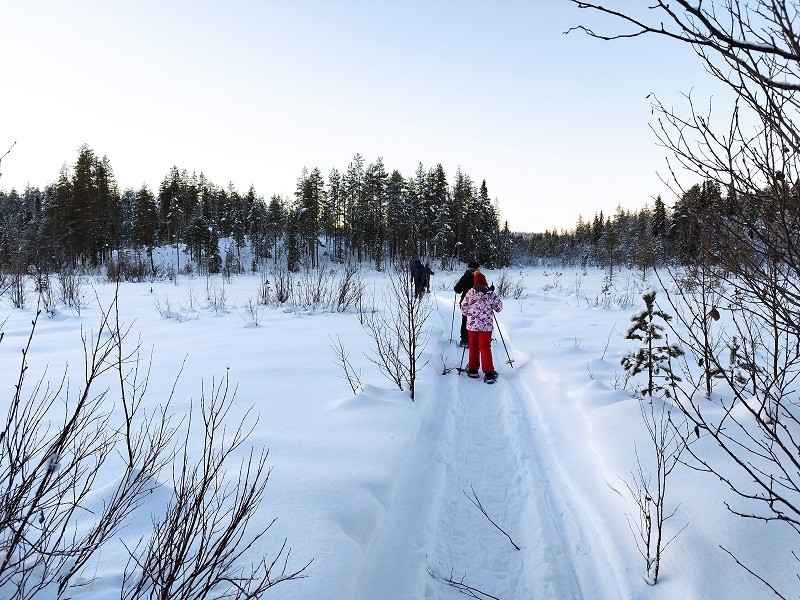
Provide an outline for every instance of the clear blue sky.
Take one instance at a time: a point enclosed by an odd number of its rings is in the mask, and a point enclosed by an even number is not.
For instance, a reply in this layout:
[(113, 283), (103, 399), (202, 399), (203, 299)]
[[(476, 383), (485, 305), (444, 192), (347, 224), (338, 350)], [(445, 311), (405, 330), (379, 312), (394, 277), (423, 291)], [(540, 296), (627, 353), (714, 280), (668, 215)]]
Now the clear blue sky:
[(43, 187), (56, 179), (63, 164), (73, 165), (82, 144), (109, 158), (121, 189), (148, 184), (154, 191), (172, 166), (203, 173), (213, 182), (246, 191), (252, 183), (261, 196), (292, 195), (303, 167), (319, 168), (325, 178), (333, 167), (343, 171), (357, 152), (369, 163), (382, 156), (386, 167), (412, 177), (420, 161), (427, 170), (441, 162), (451, 184), (458, 167), (478, 184), (484, 179), (513, 231), (573, 228), (580, 214), (587, 220), (601, 210), (611, 215), (618, 205), (637, 210), (659, 193), (668, 204), (675, 202), (657, 176), (666, 175), (665, 155), (648, 126), (653, 120), (647, 93), (680, 103), (679, 92), (702, 92), (709, 79), (690, 52), (661, 40), (603, 43), (565, 30), (580, 23), (598, 25), (596, 19), (566, 0), (486, 1), (264, 1), (120, 2), (44, 0), (0, 3), (0, 155), (16, 140), (14, 149), (2, 162), (1, 188)]

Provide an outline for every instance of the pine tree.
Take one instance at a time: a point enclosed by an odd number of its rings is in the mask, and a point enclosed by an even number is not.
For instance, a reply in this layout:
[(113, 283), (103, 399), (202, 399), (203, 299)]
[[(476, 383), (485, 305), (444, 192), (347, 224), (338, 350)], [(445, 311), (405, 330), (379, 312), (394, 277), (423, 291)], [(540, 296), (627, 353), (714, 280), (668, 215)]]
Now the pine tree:
[[(237, 190), (230, 183), (227, 195), (229, 216), (227, 223), (229, 227), (229, 234), (232, 238), (236, 255), (236, 259), (235, 272), (243, 272), (243, 267), (241, 257), (241, 251), (247, 242), (247, 217), (250, 213), (252, 200), (250, 195), (242, 196)], [(256, 197), (254, 192), (252, 197)]]
[(94, 153), (88, 146), (84, 145), (79, 150), (79, 155), (74, 167), (70, 185), (71, 195), (68, 203), (66, 224), (69, 238), (69, 245), (73, 256), (86, 258), (96, 265), (94, 251), (94, 235), (92, 219), (95, 208), (95, 194), (93, 178), (93, 172), (95, 161)]
[(173, 243), (177, 249), (179, 242), (183, 240), (183, 235), (185, 216), (182, 206), (186, 203), (183, 198), (186, 194), (186, 184), (177, 167), (173, 166), (159, 187), (158, 201), (159, 205), (159, 213), (161, 217), (161, 229), (159, 237), (165, 242)]
[(142, 186), (134, 195), (132, 234), (132, 240), (134, 244), (145, 247), (151, 268), (151, 272), (155, 272), (153, 250), (159, 243), (158, 235), (159, 223), (158, 205), (155, 197), (146, 185)]
[(150, 261), (150, 269), (155, 272), (155, 265), (153, 261), (153, 250), (158, 244), (158, 229), (159, 223), (158, 206), (154, 195), (145, 184), (133, 195), (133, 206), (132, 240), (134, 244), (144, 247), (147, 251), (147, 256)]
[(649, 208), (645, 207), (631, 220), (630, 229), (623, 234), (629, 238), (632, 242), (628, 250), (629, 262), (631, 267), (635, 267), (641, 270), (643, 281), (646, 277), (647, 269), (655, 266), (656, 256), (656, 251), (654, 237), (651, 230), (652, 216)]
[(263, 259), (271, 257), (271, 247), (268, 236), (267, 217), (267, 209), (266, 205), (262, 199), (256, 196), (253, 186), (251, 186), (246, 197), (246, 203), (250, 206), (246, 221), (248, 234), (253, 255), (253, 262), (250, 269), (254, 272), (258, 271), (260, 265)]
[(411, 232), (411, 218), (408, 208), (406, 185), (405, 179), (399, 171), (393, 170), (388, 179), (386, 189), (386, 226), (388, 233), (389, 258), (392, 263), (409, 260), (411, 252), (410, 246)]
[(369, 165), (365, 173), (365, 215), (366, 219), (365, 230), (365, 244), (375, 264), (375, 268), (379, 271), (383, 269), (385, 232), (386, 224), (386, 190), (388, 177), (381, 156), (376, 162)]
[(342, 185), (341, 176), (338, 170), (333, 168), (328, 177), (328, 187), (321, 207), (320, 222), (321, 232), (325, 239), (325, 244), (334, 260), (338, 262), (344, 262), (342, 227), (343, 216), (342, 207)]
[(305, 173), (298, 182), (298, 188), (296, 196), (298, 209), (297, 214), (298, 221), (297, 223), (300, 247), (304, 249), (312, 268), (316, 267), (319, 261), (319, 247), (318, 238), (320, 229), (319, 222), (320, 209), (325, 196), (324, 181), (318, 168), (314, 168), (309, 175)]
[(498, 263), (498, 249), (497, 242), (499, 238), (499, 226), (498, 219), (490, 198), (485, 180), (483, 180), (471, 215), (474, 221), (474, 252), (480, 263), (490, 268), (494, 268)]
[(47, 199), (44, 210), (43, 237), (43, 245), (47, 250), (48, 257), (52, 265), (59, 267), (74, 263), (75, 256), (71, 248), (70, 229), (68, 221), (69, 205), (71, 201), (71, 186), (66, 165), (61, 168), (57, 181), (46, 189), (45, 195)]
[(456, 173), (452, 196), (452, 212), (455, 241), (461, 243), (458, 254), (464, 261), (475, 257), (475, 239), (474, 230), (476, 220), (472, 212), (475, 204), (475, 191), (473, 183), (470, 177), (462, 172), (459, 167)]
[(664, 235), (666, 231), (667, 220), (666, 213), (666, 207), (659, 194), (655, 200), (652, 221), (652, 233), (654, 237), (658, 238)]
[(266, 230), (269, 241), (273, 250), (273, 257), (277, 259), (279, 252), (279, 244), (284, 233), (288, 233), (287, 229), (287, 225), (290, 219), (287, 203), (284, 199), (277, 195), (273, 195), (267, 209), (267, 217)]
[(429, 215), (429, 220), (431, 224), (432, 244), (430, 255), (432, 259), (440, 258), (444, 263), (445, 259), (451, 259), (455, 246), (454, 220), (452, 215), (449, 188), (444, 170), (441, 164), (437, 164), (437, 167), (429, 172), (429, 180), (428, 187), (431, 194), (426, 208)]
[(92, 256), (99, 258), (101, 263), (110, 257), (112, 251), (119, 249), (119, 231), (121, 220), (121, 208), (120, 197), (109, 159), (103, 155), (103, 159), (95, 160), (93, 172), (93, 183), (94, 193), (90, 231), (93, 241)]
[(665, 327), (673, 317), (655, 307), (656, 291), (643, 294), (646, 307), (644, 311), (635, 315), (630, 319), (633, 323), (626, 335), (626, 339), (641, 341), (644, 345), (621, 359), (622, 366), (632, 376), (647, 372), (647, 384), (639, 389), (640, 394), (652, 398), (656, 392), (662, 392), (666, 398), (672, 398), (672, 389), (677, 382), (681, 381), (672, 368), (670, 360), (682, 356), (683, 352), (678, 345), (658, 342), (664, 339)]
[(429, 195), (427, 173), (420, 161), (414, 178), (408, 181), (408, 197), (411, 216), (412, 237), (411, 254), (415, 256), (424, 256), (428, 254), (427, 249), (430, 233), (430, 228), (427, 220), (426, 199)]
[(364, 159), (357, 153), (353, 160), (349, 165), (343, 179), (344, 222), (346, 243), (345, 252), (350, 253), (355, 253), (358, 262), (363, 261), (363, 247), (364, 233), (363, 229), (364, 217), (360, 212), (363, 206), (364, 186)]
[(672, 225), (669, 232), (670, 239), (680, 262), (685, 265), (701, 260), (707, 261), (715, 240), (715, 230), (714, 223), (720, 214), (724, 213), (725, 205), (723, 201), (719, 184), (712, 181), (707, 181), (702, 184), (696, 184), (686, 191), (675, 205)]
[(294, 211), (288, 215), (287, 224), (286, 246), (287, 268), (289, 272), (299, 272), (300, 266), (299, 227), (299, 215), (297, 211)]

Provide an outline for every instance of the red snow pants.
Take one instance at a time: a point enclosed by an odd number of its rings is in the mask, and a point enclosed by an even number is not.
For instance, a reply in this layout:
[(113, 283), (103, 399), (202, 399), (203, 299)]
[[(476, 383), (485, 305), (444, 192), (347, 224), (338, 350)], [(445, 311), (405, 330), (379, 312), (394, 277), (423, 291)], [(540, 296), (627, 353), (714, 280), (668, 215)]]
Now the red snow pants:
[(492, 335), (492, 331), (476, 331), (468, 330), (469, 342), (469, 355), (467, 367), (472, 370), (478, 370), (480, 365), (484, 373), (492, 372), (494, 369), (491, 346)]

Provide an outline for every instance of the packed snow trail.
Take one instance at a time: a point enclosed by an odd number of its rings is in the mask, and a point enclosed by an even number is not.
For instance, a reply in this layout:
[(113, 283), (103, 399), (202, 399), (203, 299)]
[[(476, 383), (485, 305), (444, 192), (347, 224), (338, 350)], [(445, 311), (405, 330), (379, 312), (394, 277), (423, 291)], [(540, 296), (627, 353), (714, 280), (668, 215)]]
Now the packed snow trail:
[[(530, 459), (519, 436), (521, 413), (509, 411), (509, 381), (500, 381), (493, 388), (461, 376), (454, 387), (454, 425), (437, 525), (429, 557), (429, 568), (433, 574), (426, 587), (426, 598), (442, 600), (455, 597), (453, 584), (463, 584), (489, 597), (504, 598), (581, 598), (575, 580), (559, 581), (547, 574), (539, 578), (532, 568), (534, 564), (545, 565), (546, 549), (552, 539), (561, 537), (546, 529), (555, 530), (556, 523), (550, 514), (540, 515), (532, 500), (534, 483), (525, 463)], [(516, 550), (501, 528), (521, 550)], [(475, 505), (479, 503), (486, 510), (486, 516)], [(499, 526), (492, 525), (487, 515)], [(564, 552), (554, 551), (555, 557)], [(564, 589), (556, 590), (554, 584)]]
[[(502, 379), (494, 386), (451, 370), (449, 374), (433, 373), (424, 403), (422, 424), (383, 525), (368, 550), (354, 596), (357, 600), (410, 599), (446, 600), (465, 596), (503, 599), (582, 600), (625, 597), (608, 573), (603, 573), (604, 554), (591, 555), (593, 545), (602, 545), (602, 539), (583, 515), (592, 513), (584, 506), (572, 511), (573, 497), (567, 478), (547, 438), (546, 427), (534, 406), (536, 400), (519, 376), (524, 361), (516, 362), (516, 370), (508, 365), (501, 343), (494, 347), (495, 362)], [(440, 347), (445, 365), (455, 367), (463, 352), (448, 341), (450, 313), (443, 320)], [(585, 538), (586, 529), (595, 542)]]

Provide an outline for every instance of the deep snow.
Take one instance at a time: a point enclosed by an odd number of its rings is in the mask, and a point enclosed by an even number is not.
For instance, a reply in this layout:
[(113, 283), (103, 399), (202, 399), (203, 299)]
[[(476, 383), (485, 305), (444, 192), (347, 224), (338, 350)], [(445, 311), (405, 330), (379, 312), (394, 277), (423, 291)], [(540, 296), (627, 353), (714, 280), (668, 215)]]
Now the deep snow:
[[(259, 325), (247, 321), (243, 306), (257, 294), (260, 278), (242, 275), (231, 280), (180, 277), (178, 281), (120, 285), (121, 321), (131, 326), (130, 344), (140, 338), (145, 354), (154, 353), (147, 402), (161, 402), (179, 373), (173, 410), (185, 413), (200, 395), (201, 387), (228, 375), (238, 387), (231, 419), (238, 420), (253, 406), (260, 417), (248, 443), (268, 450), (272, 472), (258, 522), (278, 519), (257, 550), (271, 556), (287, 537), (296, 567), (313, 559), (304, 579), (279, 585), (266, 596), (287, 599), (445, 599), (465, 597), (447, 578), (484, 593), (477, 597), (596, 600), (769, 598), (768, 590), (718, 547), (722, 545), (781, 590), (797, 593), (797, 564), (790, 554), (798, 539), (780, 525), (746, 521), (729, 513), (722, 504), (730, 496), (717, 480), (683, 467), (669, 478), (668, 504), (679, 509), (666, 528), (672, 533), (687, 527), (665, 551), (659, 584), (650, 587), (627, 520), (637, 510), (624, 483), (636, 465), (633, 448), (648, 448), (638, 403), (625, 388), (620, 358), (635, 347), (624, 336), (632, 315), (642, 309), (641, 294), (654, 284), (633, 273), (618, 274), (610, 301), (602, 302), (603, 272), (591, 270), (516, 269), (505, 274), (525, 286), (521, 298), (505, 298), (493, 349), (500, 380), (493, 387), (459, 374), (458, 322), (453, 324), (453, 285), (462, 272), (437, 272), (425, 301), (430, 304), (430, 336), (414, 402), (384, 378), (366, 357), (373, 345), (354, 311), (297, 310), (280, 306), (262, 307)], [(114, 285), (91, 279), (86, 285), (91, 303), (78, 314), (62, 306), (54, 318), (40, 318), (29, 357), (31, 382), (46, 372), (55, 379), (67, 368), (76, 386), (84, 369), (80, 332), (98, 326), (100, 305), (107, 306), (114, 295)], [(8, 406), (34, 309), (16, 310), (4, 305), (0, 410)], [(92, 584), (73, 589), (72, 598), (116, 599), (125, 553), (115, 541), (87, 566), (81, 577)], [(342, 339), (352, 363), (361, 373), (365, 388), (354, 395), (336, 363), (331, 338)], [(129, 542), (147, 534), (152, 510), (164, 505), (161, 497), (140, 506), (120, 535)], [(205, 307), (205, 287), (226, 285), (227, 311)], [(386, 274), (365, 272), (363, 281), (379, 290), (386, 286)], [(475, 507), (476, 498), (520, 550)], [(107, 480), (98, 482), (98, 497), (115, 474), (107, 472)], [(179, 318), (163, 317), (165, 301)], [(488, 271), (490, 283), (502, 274)]]

